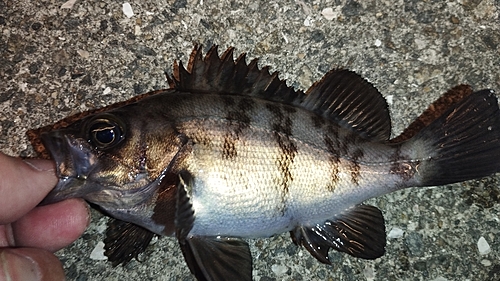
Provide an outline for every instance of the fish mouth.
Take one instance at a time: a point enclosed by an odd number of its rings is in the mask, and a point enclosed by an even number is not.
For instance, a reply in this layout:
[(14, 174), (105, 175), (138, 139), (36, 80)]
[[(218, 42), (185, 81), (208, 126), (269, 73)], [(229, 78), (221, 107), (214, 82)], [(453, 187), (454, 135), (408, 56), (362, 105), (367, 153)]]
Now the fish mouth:
[(146, 175), (138, 175), (136, 180), (131, 182), (120, 185), (113, 181), (109, 182), (99, 177), (99, 172), (103, 167), (98, 158), (98, 153), (86, 139), (77, 137), (75, 132), (69, 129), (64, 129), (41, 134), (41, 139), (43, 144), (56, 164), (56, 173), (59, 180), (57, 184), (40, 203), (39, 205), (46, 205), (72, 198), (81, 198), (105, 208), (117, 209), (126, 206), (133, 206), (143, 203), (158, 187), (163, 176), (151, 182)]
[(74, 135), (64, 130), (60, 130), (41, 134), (41, 139), (43, 144), (48, 151), (51, 157), (56, 163), (56, 173), (59, 179), (56, 186), (42, 201), (39, 205), (45, 205), (54, 203), (71, 198), (82, 197), (85, 195), (82, 187), (85, 183), (88, 175), (95, 165), (97, 158), (88, 142), (82, 139), (74, 137)]

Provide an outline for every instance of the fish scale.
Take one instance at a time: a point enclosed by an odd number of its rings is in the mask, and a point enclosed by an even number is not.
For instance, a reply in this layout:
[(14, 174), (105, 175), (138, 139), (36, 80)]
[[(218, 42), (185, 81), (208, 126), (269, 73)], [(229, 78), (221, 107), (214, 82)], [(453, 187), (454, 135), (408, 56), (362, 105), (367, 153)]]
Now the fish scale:
[(289, 231), (293, 242), (304, 247), (320, 262), (330, 264), (329, 250), (333, 249), (363, 259), (376, 259), (384, 254), (386, 242), (384, 219), (379, 208), (362, 204), (365, 200), (404, 188), (446, 184), (484, 177), (500, 171), (500, 110), (493, 90), (472, 91), (432, 118), (421, 118), (420, 129), (390, 141), (391, 127), (387, 103), (375, 87), (358, 75), (348, 70), (336, 69), (329, 72), (304, 93), (289, 87), (266, 68), (258, 69), (256, 59), (247, 64), (243, 54), (234, 61), (232, 47), (219, 56), (215, 46), (203, 57), (200, 47), (194, 49), (187, 68), (175, 63), (173, 77), (167, 76), (171, 89), (157, 91), (122, 105), (100, 110), (65, 127), (41, 134), (41, 140), (55, 161), (59, 182), (41, 204), (48, 204), (75, 197), (85, 198), (113, 217), (106, 232), (105, 253), (114, 265), (126, 263), (143, 251), (155, 234), (175, 237), (191, 271), (198, 280), (252, 280), (252, 257), (245, 238), (270, 236)]
[[(192, 155), (187, 160), (186, 169), (191, 171), (195, 180), (192, 196), (197, 219), (192, 234), (214, 236), (223, 234), (231, 236), (248, 237), (270, 236), (274, 234), (289, 231), (295, 225), (306, 222), (312, 225), (321, 222), (351, 205), (350, 200), (345, 203), (331, 200), (331, 196), (341, 199), (354, 191), (359, 194), (357, 199), (362, 201), (374, 196), (363, 189), (383, 185), (392, 186), (400, 179), (396, 175), (392, 181), (388, 176), (391, 165), (389, 157), (396, 149), (387, 147), (384, 157), (380, 153), (374, 154), (384, 146), (375, 144), (378, 148), (365, 147), (368, 152), (366, 157), (356, 157), (357, 149), (349, 149), (350, 145), (357, 145), (366, 141), (353, 139), (354, 136), (346, 129), (336, 128), (338, 137), (353, 140), (341, 142), (334, 149), (342, 162), (332, 163), (329, 159), (329, 150), (320, 140), (325, 137), (323, 130), (313, 128), (311, 113), (301, 110), (292, 111), (287, 113), (277, 105), (271, 106), (269, 102), (255, 101), (253, 108), (259, 112), (241, 113), (242, 116), (253, 116), (243, 130), (234, 145), (235, 156), (225, 159), (225, 139), (231, 128), (240, 127), (237, 123), (242, 120), (227, 120), (224, 106), (217, 97), (199, 98), (184, 101), (193, 106), (192, 112), (209, 118), (194, 119), (187, 121), (190, 112), (183, 112), (183, 120), (177, 124), (179, 132), (192, 139), (211, 139), (210, 145), (194, 143)], [(281, 146), (279, 139), (283, 139), (297, 147), (296, 155), (290, 158)], [(310, 198), (311, 204), (302, 204), (292, 198)], [(247, 198), (253, 198), (261, 204), (246, 206)], [(284, 119), (288, 120), (290, 128), (279, 131), (275, 129), (288, 121)], [(234, 96), (232, 104), (237, 105), (242, 98)], [(372, 159), (378, 161), (377, 170), (373, 169)], [(259, 218), (255, 220), (245, 221), (246, 216)], [(352, 164), (355, 159), (358, 163), (363, 160), (363, 170), (359, 164)], [(321, 210), (321, 214), (316, 211), (307, 216), (308, 210)], [(377, 181), (376, 173), (384, 175)], [(353, 189), (353, 184), (362, 186), (358, 189)], [(220, 218), (225, 218), (222, 223), (215, 222)], [(331, 171), (338, 171), (335, 175), (331, 176)], [(199, 112), (205, 107), (208, 112)], [(353, 180), (354, 173), (359, 179)], [(211, 194), (206, 199), (203, 194)], [(193, 105), (197, 102), (204, 106)], [(283, 137), (276, 138), (277, 133)], [(201, 136), (204, 132), (210, 134)], [(385, 165), (380, 164), (385, 159)], [(319, 198), (325, 198), (323, 203)], [(179, 117), (173, 116), (174, 121)], [(287, 158), (289, 163), (284, 165)], [(332, 195), (326, 198), (327, 193)]]

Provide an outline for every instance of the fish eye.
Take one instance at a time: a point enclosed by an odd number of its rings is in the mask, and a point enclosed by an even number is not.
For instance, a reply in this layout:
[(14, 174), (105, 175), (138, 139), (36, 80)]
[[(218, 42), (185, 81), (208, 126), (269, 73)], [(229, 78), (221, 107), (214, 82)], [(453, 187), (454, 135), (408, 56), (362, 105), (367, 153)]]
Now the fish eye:
[(113, 147), (122, 141), (124, 137), (124, 126), (114, 119), (109, 116), (102, 116), (91, 120), (87, 128), (89, 142), (93, 144), (98, 149), (107, 149)]

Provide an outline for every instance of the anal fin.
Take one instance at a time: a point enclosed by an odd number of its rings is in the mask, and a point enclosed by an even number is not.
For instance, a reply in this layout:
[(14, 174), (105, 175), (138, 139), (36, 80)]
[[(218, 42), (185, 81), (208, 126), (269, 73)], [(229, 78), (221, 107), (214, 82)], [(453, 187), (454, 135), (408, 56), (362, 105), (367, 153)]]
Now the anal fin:
[(104, 241), (105, 245), (105, 254), (114, 267), (120, 264), (126, 265), (133, 257), (137, 259), (138, 255), (144, 251), (149, 244), (154, 235), (155, 234), (146, 229), (135, 224), (115, 219), (110, 219), (106, 233), (106, 237)]
[(181, 172), (177, 195), (176, 226), (176, 235), (186, 262), (191, 271), (198, 281), (222, 281), (226, 280), (231, 281), (235, 280), (248, 281), (252, 281), (252, 259), (248, 243), (241, 239), (226, 237), (211, 237), (193, 236), (189, 234), (195, 221), (195, 211), (193, 210), (189, 192), (191, 190), (192, 178), (190, 174)]
[(300, 226), (291, 231), (291, 237), (295, 244), (304, 246), (316, 259), (323, 263), (330, 264), (328, 256), (328, 252), (330, 248), (349, 254), (355, 257), (367, 259), (375, 259), (381, 256), (385, 253), (386, 238), (384, 220), (381, 211), (375, 207), (366, 205), (358, 205), (336, 216), (332, 219), (311, 227), (305, 226)]

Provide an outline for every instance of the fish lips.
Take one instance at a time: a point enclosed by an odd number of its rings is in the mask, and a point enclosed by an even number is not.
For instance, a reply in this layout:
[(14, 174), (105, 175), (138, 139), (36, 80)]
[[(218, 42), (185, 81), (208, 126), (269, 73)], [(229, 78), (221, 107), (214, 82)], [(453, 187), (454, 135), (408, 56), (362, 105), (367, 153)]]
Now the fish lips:
[(97, 157), (91, 146), (86, 140), (76, 137), (69, 131), (63, 130), (59, 130), (41, 134), (41, 139), (43, 144), (48, 151), (52, 158), (56, 163), (56, 172), (59, 180), (56, 186), (42, 201), (39, 205), (45, 205), (58, 202), (69, 198), (84, 197), (86, 192), (83, 187), (89, 174), (95, 166), (97, 161)]

